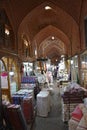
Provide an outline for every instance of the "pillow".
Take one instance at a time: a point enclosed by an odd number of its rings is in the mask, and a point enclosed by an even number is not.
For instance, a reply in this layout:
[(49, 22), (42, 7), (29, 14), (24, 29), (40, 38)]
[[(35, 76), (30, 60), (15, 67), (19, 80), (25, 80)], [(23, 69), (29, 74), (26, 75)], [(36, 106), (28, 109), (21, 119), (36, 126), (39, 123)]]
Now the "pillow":
[(71, 114), (72, 118), (77, 121), (80, 121), (83, 115), (82, 111), (79, 107), (78, 105), (73, 112)]

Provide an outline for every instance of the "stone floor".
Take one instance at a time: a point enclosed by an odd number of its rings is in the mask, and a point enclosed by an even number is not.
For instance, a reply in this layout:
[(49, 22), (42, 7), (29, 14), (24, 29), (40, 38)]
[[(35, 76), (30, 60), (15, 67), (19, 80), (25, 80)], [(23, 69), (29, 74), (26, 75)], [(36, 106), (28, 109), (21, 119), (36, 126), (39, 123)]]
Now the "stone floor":
[(45, 117), (40, 117), (36, 116), (33, 126), (29, 129), (32, 130), (68, 130), (68, 124), (63, 122), (62, 119), (62, 112), (61, 99), (59, 91), (59, 88), (57, 86), (57, 82), (55, 81), (53, 86), (50, 86), (54, 89), (53, 90), (51, 94), (51, 109), (48, 115), (48, 117), (43, 118)]

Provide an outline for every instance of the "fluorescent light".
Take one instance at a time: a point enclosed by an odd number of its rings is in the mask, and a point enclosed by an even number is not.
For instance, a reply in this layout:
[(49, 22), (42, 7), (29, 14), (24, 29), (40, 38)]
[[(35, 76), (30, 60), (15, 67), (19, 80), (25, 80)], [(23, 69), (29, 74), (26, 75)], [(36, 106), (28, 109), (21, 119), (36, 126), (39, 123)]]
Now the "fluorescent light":
[(61, 55), (61, 58), (64, 58), (65, 56), (66, 55)]
[(11, 70), (9, 73), (10, 76), (13, 76), (14, 74), (13, 70), (12, 72)]
[(71, 64), (73, 64), (73, 60), (71, 60)]
[(77, 55), (74, 57), (77, 58)]

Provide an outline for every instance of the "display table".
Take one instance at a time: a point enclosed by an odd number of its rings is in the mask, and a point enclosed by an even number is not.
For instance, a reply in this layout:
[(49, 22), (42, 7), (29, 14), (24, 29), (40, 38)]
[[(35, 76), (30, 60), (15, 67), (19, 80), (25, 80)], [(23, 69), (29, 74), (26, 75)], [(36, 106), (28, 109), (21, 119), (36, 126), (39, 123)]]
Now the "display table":
[(38, 116), (47, 117), (48, 113), (50, 110), (50, 99), (49, 92), (47, 91), (40, 91), (39, 95), (38, 93), (37, 96), (37, 114)]

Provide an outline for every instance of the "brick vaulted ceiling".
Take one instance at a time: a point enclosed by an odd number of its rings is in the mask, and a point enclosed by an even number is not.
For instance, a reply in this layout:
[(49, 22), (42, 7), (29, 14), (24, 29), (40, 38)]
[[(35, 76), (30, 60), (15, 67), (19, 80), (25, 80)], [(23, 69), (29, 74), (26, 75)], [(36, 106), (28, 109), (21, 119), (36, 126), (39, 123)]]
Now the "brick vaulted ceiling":
[[(3, 0), (2, 5), (3, 6), (4, 6), (8, 13), (8, 11), (10, 11), (8, 14), (10, 20), (11, 17), (11, 23), (13, 27), (18, 33), (19, 39), (19, 50), (21, 50), (21, 44), (20, 35), (25, 34), (30, 44), (32, 44), (32, 46), (33, 50), (35, 46), (37, 46), (38, 54), (39, 57), (44, 56), (46, 56), (52, 59), (60, 58), (61, 54), (65, 54), (69, 56), (72, 54), (70, 53), (74, 54), (77, 52), (79, 52), (80, 45), (78, 44), (80, 43), (79, 36), (79, 27), (81, 8), (82, 4), (82, 0), (7, 0)], [(44, 7), (48, 5), (52, 8), (49, 10), (45, 10)], [(54, 39), (52, 39), (52, 36), (54, 36)], [(72, 48), (72, 53), (71, 51)]]

